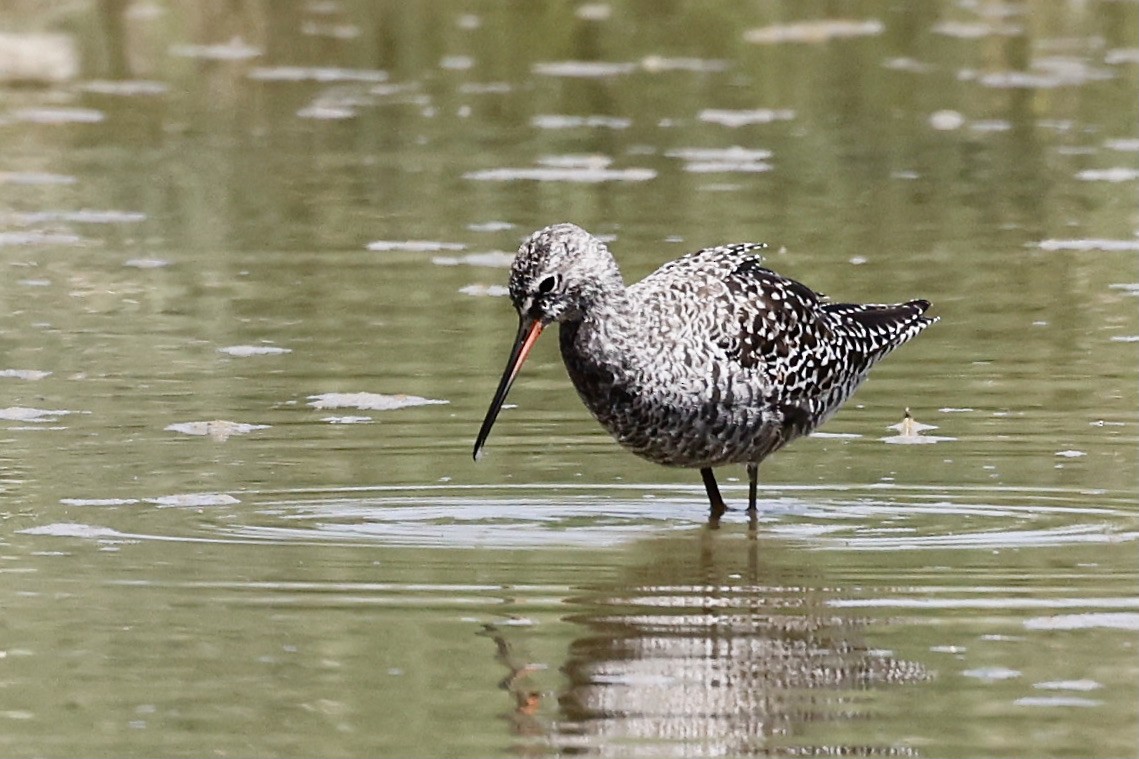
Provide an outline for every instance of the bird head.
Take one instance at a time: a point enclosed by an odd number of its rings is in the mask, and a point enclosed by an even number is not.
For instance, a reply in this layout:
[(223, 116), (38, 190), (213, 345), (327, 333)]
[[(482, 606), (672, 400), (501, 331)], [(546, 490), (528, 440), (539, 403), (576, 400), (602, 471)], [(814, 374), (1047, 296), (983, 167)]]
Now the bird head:
[(510, 298), (519, 316), (519, 326), (505, 369), (477, 437), (473, 453), (477, 459), (518, 372), (543, 329), (551, 323), (581, 320), (587, 312), (608, 295), (623, 290), (624, 285), (615, 261), (602, 241), (574, 224), (560, 223), (534, 232), (521, 245), (512, 265), (509, 283)]
[(604, 243), (600, 239), (572, 223), (560, 223), (534, 232), (521, 245), (512, 265), (509, 286), (510, 299), (521, 318), (541, 322), (544, 327), (554, 322), (578, 320), (597, 300), (615, 289), (623, 289), (623, 282), (615, 261)]

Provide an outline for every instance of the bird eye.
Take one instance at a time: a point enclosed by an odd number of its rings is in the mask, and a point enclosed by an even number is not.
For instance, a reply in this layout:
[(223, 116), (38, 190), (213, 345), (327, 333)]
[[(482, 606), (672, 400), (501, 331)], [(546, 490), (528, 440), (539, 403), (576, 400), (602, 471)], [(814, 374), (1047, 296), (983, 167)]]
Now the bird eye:
[(538, 292), (541, 294), (546, 294), (554, 290), (558, 283), (557, 275), (551, 275), (543, 279), (538, 286)]

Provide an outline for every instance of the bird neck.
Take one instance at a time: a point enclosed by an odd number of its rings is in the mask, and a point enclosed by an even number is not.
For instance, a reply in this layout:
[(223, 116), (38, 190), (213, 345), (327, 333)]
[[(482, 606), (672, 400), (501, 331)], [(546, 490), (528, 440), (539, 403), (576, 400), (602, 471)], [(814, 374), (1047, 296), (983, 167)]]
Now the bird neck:
[(588, 287), (579, 292), (576, 301), (577, 308), (570, 317), (562, 320), (563, 322), (590, 323), (596, 326), (609, 323), (621, 322), (630, 310), (630, 306), (626, 288), (618, 273), (612, 278), (591, 280)]

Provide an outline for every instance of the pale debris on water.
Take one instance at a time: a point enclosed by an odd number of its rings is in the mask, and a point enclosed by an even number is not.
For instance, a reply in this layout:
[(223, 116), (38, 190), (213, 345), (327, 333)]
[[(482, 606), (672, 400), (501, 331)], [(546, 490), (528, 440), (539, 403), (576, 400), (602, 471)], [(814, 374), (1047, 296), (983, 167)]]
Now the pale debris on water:
[(643, 70), (650, 73), (654, 73), (674, 71), (683, 71), (699, 73), (712, 73), (728, 70), (728, 61), (720, 59), (685, 58), (673, 58), (656, 55), (649, 55), (642, 59), (640, 63)]
[(1028, 71), (1010, 70), (980, 73), (975, 80), (982, 86), (998, 89), (1048, 89), (1066, 86), (1078, 86), (1091, 81), (1111, 78), (1111, 73), (1088, 68), (1083, 69), (1056, 65), (1049, 69)]
[(125, 267), (143, 269), (155, 269), (164, 268), (170, 266), (171, 262), (165, 259), (151, 258), (134, 258), (124, 261), (123, 266)]
[(450, 55), (442, 57), (439, 63), (440, 68), (448, 70), (468, 70), (474, 67), (476, 62), (473, 57), (465, 55)]
[(587, 78), (603, 78), (631, 73), (637, 69), (637, 63), (627, 62), (583, 61), (570, 60), (566, 61), (536, 63), (532, 67), (532, 72), (539, 75), (562, 77)]
[(1075, 630), (1098, 629), (1115, 629), (1139, 631), (1139, 613), (1133, 612), (1088, 612), (1090, 613), (1067, 614), (1029, 618), (1023, 622), (1024, 628), (1032, 630)]
[(913, 418), (909, 408), (905, 408), (903, 419), (897, 424), (889, 426), (888, 429), (897, 430), (897, 435), (881, 438), (883, 442), (894, 444), (929, 444), (954, 440), (955, 438), (923, 435), (922, 433), (928, 430), (937, 429), (937, 426), (920, 423)]
[(926, 74), (936, 69), (933, 65), (908, 57), (896, 57), (885, 60), (882, 64), (883, 67), (890, 70), (919, 74)]
[(1133, 48), (1117, 48), (1107, 51), (1104, 57), (1104, 62), (1109, 65), (1114, 65), (1126, 63), (1139, 64), (1139, 47)]
[(602, 115), (580, 116), (557, 114), (545, 114), (531, 117), (531, 125), (540, 129), (565, 129), (585, 127), (593, 128), (626, 129), (632, 125), (632, 119)]
[(698, 116), (699, 120), (709, 123), (713, 123), (732, 128), (755, 124), (766, 124), (781, 121), (789, 121), (795, 118), (795, 111), (790, 109), (759, 108), (747, 110), (703, 109)]
[(76, 123), (101, 123), (105, 118), (104, 112), (99, 110), (86, 108), (50, 107), (44, 107), (19, 109), (9, 112), (8, 117), (14, 121), (47, 125), (52, 125)]
[(1069, 449), (1071, 450), (1064, 450), (1058, 451), (1054, 454), (1059, 457), (1070, 458), (1078, 458), (1086, 456), (1087, 452), (1076, 450)]
[(186, 44), (172, 45), (168, 51), (171, 56), (203, 60), (224, 61), (237, 61), (248, 60), (263, 55), (263, 50), (245, 43), (239, 36), (235, 36), (225, 43), (215, 44)]
[(1049, 681), (1035, 683), (1033, 687), (1037, 689), (1048, 690), (1062, 690), (1087, 691), (1096, 690), (1103, 687), (1101, 683), (1091, 679), (1083, 679), (1079, 680)]
[(591, 21), (603, 21), (609, 19), (612, 12), (612, 7), (607, 3), (595, 2), (593, 3), (584, 3), (575, 9), (575, 16), (580, 19)]
[(1139, 152), (1139, 138), (1123, 138), (1119, 139), (1109, 139), (1104, 141), (1104, 147), (1113, 150), (1121, 152)]
[(807, 43), (816, 44), (823, 43), (836, 39), (881, 35), (885, 29), (884, 23), (877, 19), (856, 20), (850, 19), (824, 19), (785, 24), (779, 24), (746, 30), (744, 34), (745, 41), (755, 44)]
[(470, 284), (459, 289), (460, 293), (467, 295), (479, 297), (501, 297), (509, 294), (509, 289), (505, 286), (496, 284), (492, 285), (478, 284)]
[(934, 112), (929, 118), (930, 126), (939, 131), (951, 131), (961, 128), (965, 123), (965, 117), (960, 113), (954, 110), (945, 109)]
[(164, 430), (177, 432), (188, 435), (197, 436), (208, 436), (217, 442), (224, 442), (230, 437), (236, 435), (243, 435), (257, 430), (268, 429), (271, 425), (262, 425), (239, 423), (220, 419), (216, 420), (179, 423), (168, 425)]
[(1006, 132), (1012, 130), (1012, 123), (1006, 120), (993, 119), (981, 120), (974, 121), (969, 124), (969, 130), (980, 133)]
[(363, 416), (331, 416), (327, 417), (323, 417), (321, 421), (332, 424), (365, 424), (374, 422), (373, 417)]
[(461, 256), (437, 256), (432, 258), (432, 263), (441, 266), (449, 266), (466, 265), (493, 268), (510, 268), (515, 255), (501, 251), (489, 251), (480, 253), (472, 253)]
[(143, 499), (147, 502), (162, 508), (194, 507), (235, 505), (240, 503), (239, 499), (231, 495), (223, 493), (201, 493), (199, 494), (180, 494)]
[(472, 231), (481, 232), (492, 232), (505, 231), (514, 228), (514, 224), (508, 222), (497, 220), (484, 222), (467, 224), (467, 229)]
[(318, 409), (355, 408), (363, 410), (392, 410), (415, 406), (445, 404), (450, 402), (446, 400), (430, 399), (412, 395), (400, 394), (389, 395), (365, 392), (349, 393), (337, 393), (333, 392), (310, 396), (308, 405)]
[(1101, 700), (1070, 696), (1029, 696), (1017, 698), (1013, 701), (1013, 705), (1030, 707), (1087, 708), (1099, 707), (1103, 703)]
[(611, 165), (613, 161), (611, 157), (601, 154), (595, 153), (591, 154), (565, 154), (543, 155), (536, 160), (537, 164), (548, 167), (559, 168), (603, 169)]
[(295, 116), (304, 119), (334, 121), (355, 118), (357, 114), (355, 108), (338, 104), (315, 102), (298, 110)]
[(930, 425), (918, 422), (913, 418), (910, 409), (905, 409), (903, 420), (897, 424), (889, 426), (888, 429), (897, 430), (900, 434), (908, 436), (914, 436), (925, 430), (937, 429), (937, 425)]
[(219, 348), (218, 351), (231, 356), (240, 357), (244, 357), (268, 355), (277, 355), (291, 353), (291, 349), (268, 345), (238, 345)]
[(324, 83), (337, 82), (375, 83), (387, 81), (388, 75), (386, 71), (375, 69), (355, 69), (332, 67), (277, 66), (275, 67), (256, 67), (249, 72), (248, 77), (254, 80), (276, 82), (303, 82), (308, 81)]
[(33, 171), (0, 171), (0, 184), (31, 185), (35, 186), (46, 185), (70, 185), (79, 182), (76, 176)]
[(990, 666), (988, 667), (982, 667), (966, 670), (961, 673), (964, 676), (991, 682), (1016, 678), (1020, 677), (1022, 673), (1018, 670), (996, 666)]
[(429, 240), (377, 240), (368, 243), (366, 247), (369, 251), (399, 251), (422, 252), (457, 251), (465, 250), (466, 245), (459, 243)]
[(880, 438), (882, 441), (889, 444), (914, 445), (931, 444), (953, 440), (953, 438), (947, 437), (916, 435), (897, 435)]
[(139, 503), (139, 500), (134, 498), (105, 498), (101, 499), (67, 498), (61, 498), (60, 503), (64, 505), (82, 507), (108, 507), (128, 505), (133, 505)]
[(481, 95), (486, 94), (506, 94), (513, 91), (513, 87), (510, 83), (504, 82), (466, 82), (459, 85), (459, 92), (463, 94)]
[(1114, 167), (1105, 169), (1090, 169), (1079, 172), (1075, 175), (1077, 179), (1084, 181), (1099, 181), (1117, 183), (1132, 181), (1139, 179), (1139, 169), (1128, 167)]
[(518, 181), (523, 180), (576, 183), (598, 183), (615, 181), (636, 182), (651, 180), (657, 176), (657, 171), (646, 168), (613, 169), (586, 167), (564, 168), (534, 167), (532, 168), (498, 168), (465, 173), (462, 178), (479, 181)]
[(688, 161), (724, 161), (728, 162), (765, 160), (771, 158), (773, 154), (771, 150), (755, 148), (745, 148), (739, 145), (726, 148), (681, 148), (670, 150), (664, 154), (668, 157), (678, 158)]
[(980, 22), (967, 22), (948, 20), (933, 25), (930, 30), (936, 34), (961, 39), (979, 39), (989, 36), (1018, 36), (1024, 33), (1023, 27), (1011, 24)]
[(22, 225), (35, 225), (52, 223), (113, 224), (124, 223), (137, 223), (147, 220), (147, 215), (142, 212), (133, 211), (86, 209), (77, 210), (45, 210), (14, 214), (10, 217)]
[(1070, 250), (1075, 251), (1101, 251), (1108, 252), (1139, 251), (1139, 239), (1117, 239), (1087, 238), (1085, 239), (1047, 239), (1040, 241), (1037, 245), (1041, 250), (1052, 251)]
[(80, 58), (78, 45), (71, 34), (51, 33), (25, 31), (20, 33), (0, 33), (0, 82), (20, 84), (50, 85), (62, 83), (74, 79), (80, 71)]
[(140, 96), (156, 96), (166, 94), (169, 90), (169, 85), (160, 81), (148, 80), (92, 80), (79, 85), (79, 89), (86, 92), (103, 95), (131, 97)]
[(53, 523), (46, 525), (39, 526), (17, 531), (22, 534), (40, 536), (91, 538), (121, 538), (127, 536), (113, 529), (78, 523)]
[(23, 407), (9, 407), (0, 409), (0, 420), (4, 420), (37, 423), (55, 422), (61, 416), (73, 413), (67, 410), (52, 410)]
[(761, 161), (743, 161), (739, 162), (717, 161), (706, 161), (702, 162), (690, 162), (684, 165), (684, 171), (692, 173), (762, 173), (773, 169), (772, 164)]
[(770, 150), (745, 148), (737, 146), (726, 148), (681, 148), (665, 152), (667, 157), (678, 158), (685, 161), (684, 170), (691, 173), (758, 173), (768, 171), (774, 167), (766, 161), (773, 155)]
[(0, 378), (13, 378), (27, 380), (39, 380), (51, 375), (50, 371), (31, 370), (9, 369), (0, 370)]
[(0, 247), (17, 247), (41, 245), (48, 246), (76, 246), (84, 244), (85, 239), (78, 235), (67, 233), (51, 233), (37, 230), (22, 232), (0, 232)]

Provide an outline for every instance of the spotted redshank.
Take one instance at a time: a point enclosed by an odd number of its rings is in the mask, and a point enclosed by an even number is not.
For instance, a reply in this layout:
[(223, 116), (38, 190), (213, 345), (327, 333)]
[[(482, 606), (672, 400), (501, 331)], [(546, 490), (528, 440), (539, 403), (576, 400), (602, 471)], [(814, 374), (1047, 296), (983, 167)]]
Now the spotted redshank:
[(859, 386), (873, 365), (937, 320), (923, 315), (931, 304), (921, 299), (893, 305), (834, 303), (800, 283), (762, 266), (763, 244), (739, 243), (704, 249), (668, 263), (636, 284), (627, 287), (606, 244), (576, 225), (561, 223), (537, 231), (523, 242), (510, 268), (509, 295), (519, 317), (519, 327), (504, 371), (474, 445), (474, 458), (478, 457), (519, 370), (544, 328), (557, 321), (563, 362), (583, 403), (620, 444), (642, 458), (664, 465), (699, 469), (709, 498), (711, 520), (717, 523), (725, 508), (712, 468), (728, 464), (745, 464), (749, 481), (748, 511), (755, 514), (758, 466), (767, 456), (827, 421)]

